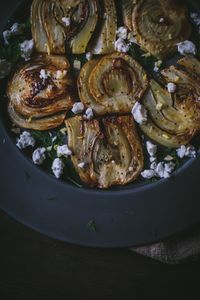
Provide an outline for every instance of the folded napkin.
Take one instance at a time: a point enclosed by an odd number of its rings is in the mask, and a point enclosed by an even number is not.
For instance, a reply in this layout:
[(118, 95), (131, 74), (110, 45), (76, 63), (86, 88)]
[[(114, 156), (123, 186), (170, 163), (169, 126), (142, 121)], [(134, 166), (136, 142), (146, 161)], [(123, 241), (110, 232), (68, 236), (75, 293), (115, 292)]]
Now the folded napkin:
[(194, 260), (200, 257), (200, 225), (198, 227), (170, 239), (146, 246), (138, 247), (131, 248), (131, 250), (142, 255), (152, 258), (167, 264), (177, 264), (188, 261)]

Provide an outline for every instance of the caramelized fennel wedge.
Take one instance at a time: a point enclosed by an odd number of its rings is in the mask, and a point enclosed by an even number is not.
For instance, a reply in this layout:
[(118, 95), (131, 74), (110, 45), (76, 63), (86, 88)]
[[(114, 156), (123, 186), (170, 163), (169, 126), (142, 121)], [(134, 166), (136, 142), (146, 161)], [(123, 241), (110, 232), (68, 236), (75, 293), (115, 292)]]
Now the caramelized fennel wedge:
[(105, 56), (99, 60), (94, 60), (90, 61), (83, 66), (78, 79), (78, 86), (80, 99), (86, 107), (91, 107), (94, 111), (96, 115), (100, 115), (108, 113), (129, 113), (136, 102), (141, 99), (148, 86), (148, 80), (146, 72), (143, 69), (137, 62), (128, 55), (123, 53), (113, 53), (113, 54)]
[[(173, 99), (171, 94), (169, 94), (167, 90), (162, 88), (161, 86), (152, 79), (150, 83), (150, 88), (148, 92), (143, 99), (143, 103), (148, 112), (148, 119), (147, 123), (140, 126), (143, 132), (149, 137), (154, 140), (158, 143), (170, 148), (177, 148), (182, 145), (188, 144), (197, 133), (199, 130), (199, 123), (197, 122), (197, 118), (193, 103), (191, 99), (189, 101), (191, 108), (186, 105), (176, 105), (179, 104), (175, 99)], [(172, 96), (176, 98), (176, 95)]]
[[(109, 117), (105, 117), (100, 120), (95, 119), (90, 121), (85, 120), (83, 116), (78, 116), (76, 117), (65, 120), (68, 136), (68, 144), (73, 153), (72, 158), (72, 162), (82, 181), (91, 186), (96, 186), (100, 188), (107, 188), (116, 185), (123, 185), (133, 181), (139, 176), (143, 168), (144, 159), (142, 147), (138, 136), (136, 130), (132, 116)], [(78, 164), (84, 162), (84, 168), (80, 168)]]
[(133, 4), (132, 23), (133, 32), (136, 38), (137, 42), (143, 50), (148, 52), (159, 59), (162, 59), (176, 52), (177, 43), (181, 42), (189, 38), (191, 33), (191, 25), (189, 22), (188, 13), (185, 5), (178, 1), (164, 0), (140, 0), (135, 4)]
[[(41, 55), (31, 62), (25, 65), (16, 72), (8, 85), (7, 93), (9, 101), (9, 113), (13, 122), (19, 125), (19, 121), (23, 123), (22, 127), (36, 129), (41, 123), (41, 130), (49, 129), (60, 125), (61, 119), (63, 121), (68, 110), (72, 107), (73, 103), (71, 93), (72, 81), (69, 74), (69, 63), (65, 57), (59, 56), (49, 56)], [(26, 122), (26, 120), (31, 120), (30, 122)]]
[(71, 42), (72, 48), (72, 53), (75, 54), (82, 54), (86, 52), (86, 49), (91, 38), (96, 28), (99, 17), (99, 5), (97, 0), (90, 0), (89, 2), (88, 0), (89, 6), (89, 15), (85, 25), (79, 33), (75, 36)]
[(94, 54), (106, 54), (114, 52), (115, 50), (114, 44), (116, 40), (117, 22), (117, 14), (114, 0), (102, 0), (103, 9), (103, 13), (101, 21), (101, 23), (99, 31), (95, 33), (96, 35), (97, 36), (93, 36), (93, 40), (91, 42), (89, 46), (89, 50)]
[[(72, 47), (72, 52), (75, 54), (80, 54), (84, 53), (86, 49), (94, 31), (95, 31), (99, 15), (99, 6), (97, 0), (79, 0), (75, 1), (67, 0), (34, 0), (31, 7), (31, 23), (33, 39), (34, 39), (37, 51), (42, 53), (55, 54), (64, 54), (66, 51), (66, 47)], [(65, 23), (67, 19), (69, 24)]]

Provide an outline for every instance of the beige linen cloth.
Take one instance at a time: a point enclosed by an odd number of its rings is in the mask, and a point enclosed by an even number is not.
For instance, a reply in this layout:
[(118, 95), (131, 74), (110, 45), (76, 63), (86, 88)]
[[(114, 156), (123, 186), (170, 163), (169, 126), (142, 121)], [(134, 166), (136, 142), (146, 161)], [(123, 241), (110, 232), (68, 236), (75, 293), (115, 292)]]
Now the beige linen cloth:
[(156, 243), (151, 245), (131, 248), (131, 250), (142, 255), (149, 257), (167, 264), (177, 264), (193, 260), (200, 258), (200, 226), (196, 227), (191, 230), (180, 235), (162, 242)]

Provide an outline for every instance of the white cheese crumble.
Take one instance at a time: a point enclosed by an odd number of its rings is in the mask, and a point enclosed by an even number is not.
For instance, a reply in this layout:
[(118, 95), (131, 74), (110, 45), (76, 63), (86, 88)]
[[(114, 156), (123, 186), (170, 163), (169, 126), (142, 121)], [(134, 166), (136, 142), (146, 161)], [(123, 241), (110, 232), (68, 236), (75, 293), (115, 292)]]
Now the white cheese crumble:
[(16, 146), (20, 149), (24, 149), (30, 146), (34, 147), (35, 145), (35, 140), (31, 135), (29, 132), (25, 131), (24, 131), (17, 140), (17, 142)]
[(56, 74), (56, 78), (57, 80), (61, 80), (66, 77), (67, 73), (67, 71), (66, 70), (62, 70), (61, 72), (61, 70), (57, 70)]
[(167, 155), (164, 159), (165, 161), (169, 161), (168, 162), (173, 160), (174, 159), (171, 155)]
[(162, 178), (168, 178), (170, 177), (169, 173), (165, 170), (165, 167), (163, 162), (159, 162), (161, 163), (158, 163), (155, 169), (155, 170), (157, 177)]
[(132, 112), (132, 114), (136, 122), (141, 125), (146, 123), (147, 121), (147, 111), (145, 107), (141, 104), (138, 102), (137, 101), (133, 107)]
[(155, 156), (151, 156), (149, 159), (152, 164), (154, 162), (157, 161), (157, 157)]
[(78, 164), (78, 166), (80, 169), (84, 169), (85, 165), (85, 164), (86, 163), (82, 162)]
[(84, 115), (86, 119), (91, 120), (94, 116), (94, 114), (92, 108), (87, 108), (86, 112), (85, 110), (85, 115)]
[(128, 29), (126, 27), (122, 26), (118, 28), (116, 32), (118, 38), (125, 39), (127, 39), (128, 35)]
[(144, 170), (141, 174), (142, 177), (146, 179), (150, 179), (156, 176), (156, 174), (154, 170)]
[(48, 74), (45, 69), (41, 69), (40, 72), (40, 78), (46, 80), (48, 78)]
[(153, 71), (156, 72), (158, 72), (162, 64), (162, 60), (159, 60), (155, 62)]
[(129, 51), (130, 45), (131, 44), (126, 44), (125, 40), (121, 38), (118, 38), (115, 42), (115, 48), (118, 52), (122, 52), (127, 53)]
[(47, 150), (43, 147), (39, 148), (38, 148), (33, 152), (32, 157), (32, 159), (34, 163), (34, 164), (39, 165), (40, 165), (45, 161), (46, 157), (45, 153), (46, 151)]
[(175, 163), (171, 162), (167, 163), (165, 163), (164, 167), (165, 165), (165, 172), (168, 172), (170, 175), (175, 169), (175, 165), (176, 167)]
[(8, 45), (9, 43), (9, 39), (13, 36), (14, 36), (18, 35), (23, 34), (24, 28), (24, 24), (15, 23), (11, 26), (10, 30), (7, 30), (3, 32), (3, 36), (5, 44)]
[(88, 61), (92, 59), (92, 55), (93, 56), (91, 52), (87, 52), (86, 54), (86, 58)]
[(31, 54), (32, 56), (34, 46), (34, 42), (33, 39), (31, 40), (26, 40), (22, 43), (20, 44), (21, 56), (21, 57), (25, 59), (25, 61), (26, 61), (30, 60)]
[(155, 157), (155, 156), (157, 152), (157, 145), (156, 145), (149, 141), (147, 141), (146, 144), (146, 146), (148, 153), (151, 157)]
[(0, 59), (0, 79), (1, 79), (5, 78), (8, 74), (9, 76), (9, 74), (11, 70), (11, 63), (9, 62), (5, 59)]
[(195, 44), (191, 41), (185, 40), (187, 41), (182, 42), (177, 44), (178, 50), (178, 52), (182, 55), (192, 54), (195, 55), (197, 54), (197, 50)]
[(68, 145), (61, 145), (63, 146), (58, 146), (57, 149), (57, 155), (58, 157), (62, 157), (63, 156), (67, 158), (67, 157), (72, 155), (72, 151), (69, 149)]
[(167, 85), (167, 89), (169, 93), (175, 93), (176, 91), (176, 85), (173, 83), (169, 82)]
[(80, 70), (81, 68), (81, 61), (77, 60), (74, 60), (73, 64), (73, 68), (76, 70)]
[(157, 162), (155, 161), (151, 163), (150, 168), (150, 169), (155, 170), (157, 166)]
[(162, 23), (165, 21), (163, 17), (159, 19), (159, 22)]
[(67, 26), (70, 26), (70, 22), (71, 24), (70, 19), (69, 17), (64, 17), (63, 16), (62, 21), (65, 25), (65, 26), (69, 27)]
[(154, 162), (150, 165), (150, 169), (148, 170), (144, 170), (141, 174), (142, 177), (146, 179), (150, 179), (154, 177), (160, 178), (164, 178), (166, 179), (171, 177), (171, 175), (175, 169), (175, 164), (172, 162), (167, 163), (161, 162), (158, 163)]
[(193, 22), (196, 26), (200, 26), (200, 15), (197, 13), (191, 13), (190, 16)]
[(75, 114), (79, 114), (83, 112), (84, 108), (84, 107), (83, 103), (79, 102), (75, 102), (77, 103), (74, 103), (72, 110), (73, 113)]
[(57, 158), (53, 161), (52, 166), (53, 167), (51, 167), (54, 174), (57, 179), (59, 179), (63, 174), (64, 167), (65, 165), (63, 161), (59, 158)]
[(177, 154), (178, 157), (181, 158), (187, 157), (191, 158), (195, 158), (196, 156), (196, 150), (194, 146), (190, 145), (187, 146), (183, 145), (181, 147), (176, 150)]

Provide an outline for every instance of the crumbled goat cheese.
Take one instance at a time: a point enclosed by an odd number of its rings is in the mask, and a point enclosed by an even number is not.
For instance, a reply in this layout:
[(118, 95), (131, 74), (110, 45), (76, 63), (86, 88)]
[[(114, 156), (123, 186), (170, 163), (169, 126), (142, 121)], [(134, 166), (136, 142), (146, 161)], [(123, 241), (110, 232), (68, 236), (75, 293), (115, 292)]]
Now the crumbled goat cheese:
[(10, 73), (11, 69), (11, 63), (9, 62), (5, 59), (0, 59), (0, 79), (3, 79), (4, 78)]
[(146, 146), (148, 153), (151, 157), (155, 157), (155, 156), (157, 152), (157, 145), (154, 145), (152, 142), (148, 141), (146, 142)]
[(78, 166), (80, 169), (84, 169), (85, 165), (85, 164), (86, 163), (82, 162), (78, 164)]
[(67, 26), (70, 26), (70, 22), (71, 24), (70, 19), (69, 17), (64, 17), (63, 16), (62, 21), (65, 25), (65, 26), (69, 27)]
[(3, 32), (3, 36), (5, 45), (9, 45), (9, 40), (12, 35), (12, 34), (10, 30), (6, 30)]
[(175, 163), (171, 162), (167, 163), (166, 162), (164, 166), (165, 168), (165, 172), (168, 172), (170, 175), (175, 169), (175, 165), (176, 167)]
[(46, 80), (48, 78), (48, 74), (45, 69), (41, 69), (40, 72), (40, 78)]
[(19, 35), (23, 33), (25, 25), (24, 27), (24, 24), (15, 23), (11, 26), (10, 30), (7, 30), (3, 32), (3, 36), (5, 44), (8, 45), (9, 43), (9, 39), (13, 36)]
[(175, 93), (176, 89), (176, 85), (175, 84), (170, 82), (170, 83), (167, 84), (167, 88), (169, 93)]
[(157, 166), (157, 162), (155, 161), (151, 163), (150, 168), (151, 170), (155, 170)]
[(176, 150), (177, 154), (177, 155), (179, 158), (183, 158), (185, 155), (186, 151), (186, 147), (187, 146), (183, 145), (181, 147)]
[(165, 21), (164, 18), (160, 18), (159, 21), (161, 23), (163, 23)]
[(46, 149), (43, 147), (39, 148), (38, 148), (33, 152), (32, 157), (32, 159), (34, 163), (34, 164), (39, 165), (41, 165), (44, 161), (46, 158), (46, 154), (45, 156)]
[(20, 44), (21, 56), (21, 57), (25, 59), (25, 61), (28, 61), (33, 52), (34, 44), (33, 40), (25, 40), (24, 42)]
[(88, 108), (85, 112), (85, 115), (83, 115), (87, 118), (85, 119), (91, 120), (94, 116), (94, 114), (92, 108)]
[(142, 177), (147, 178), (145, 179), (150, 179), (154, 177), (163, 178), (170, 178), (171, 175), (175, 168), (175, 164), (173, 162), (167, 163), (161, 162), (157, 164), (158, 163), (154, 162), (150, 165), (150, 170), (146, 170), (141, 173)]
[(158, 163), (156, 169), (155, 167), (155, 171), (157, 175), (157, 177), (162, 178), (168, 178), (170, 177), (170, 173), (168, 172), (167, 171), (163, 162), (159, 162), (161, 163)]
[(143, 170), (145, 171), (141, 172), (141, 176), (146, 179), (150, 179), (156, 176), (156, 174), (154, 170)]
[(157, 161), (157, 157), (155, 156), (151, 156), (149, 159), (152, 164), (154, 162)]
[(177, 44), (178, 48), (178, 52), (182, 55), (184, 55), (191, 54), (196, 55), (197, 51), (195, 44), (191, 41), (185, 40), (187, 41), (182, 42)]
[(72, 151), (69, 149), (68, 145), (61, 145), (63, 146), (58, 146), (57, 149), (57, 156), (59, 157), (63, 156), (67, 158), (67, 157), (72, 155)]
[(178, 157), (182, 159), (183, 158), (185, 157), (194, 158), (196, 157), (196, 150), (194, 146), (190, 145), (188, 146), (182, 145), (181, 147), (176, 150), (177, 154)]
[(35, 140), (31, 135), (29, 132), (25, 131), (24, 131), (17, 140), (17, 142), (16, 146), (20, 149), (24, 149), (30, 146), (34, 147), (35, 145)]
[(65, 165), (63, 161), (61, 159), (57, 158), (53, 161), (52, 166), (53, 167), (51, 167), (54, 174), (57, 179), (59, 179), (63, 174), (64, 167)]
[(80, 70), (81, 68), (81, 61), (77, 60), (74, 60), (73, 64), (73, 68), (76, 70)]
[(126, 27), (122, 26), (121, 27), (120, 26), (116, 32), (117, 36), (117, 37), (123, 39), (127, 39), (128, 33), (128, 29)]
[(147, 121), (147, 111), (143, 105), (138, 102), (136, 102), (132, 110), (132, 114), (136, 122), (141, 125), (146, 123)]
[(153, 68), (154, 72), (158, 72), (162, 64), (162, 60), (157, 60), (159, 61), (155, 62), (154, 66), (154, 70)]
[(174, 158), (172, 156), (168, 155), (163, 159), (166, 161), (172, 161)]
[(88, 61), (92, 59), (92, 55), (93, 56), (91, 52), (87, 52), (86, 54), (86, 58)]
[(118, 52), (122, 52), (127, 53), (130, 47), (130, 44), (126, 44), (126, 43), (122, 38), (118, 38), (115, 42), (115, 48)]
[(75, 114), (79, 114), (83, 112), (84, 108), (84, 107), (83, 103), (79, 102), (75, 102), (77, 103), (74, 103), (72, 110), (73, 113)]
[(67, 71), (66, 70), (60, 71), (62, 70), (57, 70), (56, 74), (56, 78), (57, 80), (61, 80), (66, 77), (67, 73)]
[(197, 13), (191, 13), (190, 16), (192, 20), (195, 25), (200, 26), (200, 15)]

